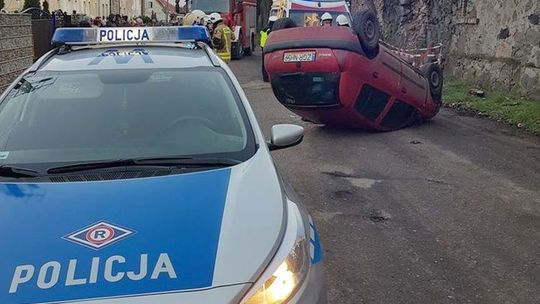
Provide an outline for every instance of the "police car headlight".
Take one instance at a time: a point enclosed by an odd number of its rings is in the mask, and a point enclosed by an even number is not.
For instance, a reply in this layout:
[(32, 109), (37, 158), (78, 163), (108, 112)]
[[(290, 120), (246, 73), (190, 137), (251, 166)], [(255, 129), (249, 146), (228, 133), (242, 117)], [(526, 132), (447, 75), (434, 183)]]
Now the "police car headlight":
[(248, 300), (242, 303), (249, 304), (278, 304), (285, 303), (294, 293), (304, 280), (309, 264), (309, 259), (307, 256), (305, 239), (298, 242), (291, 253), (287, 258), (274, 272), (271, 276)]
[[(289, 207), (289, 216), (296, 215), (293, 220), (288, 221), (288, 230), (283, 241), (282, 248), (290, 248), (288, 254), (284, 260), (277, 260), (282, 262), (275, 269), (276, 263), (271, 263), (270, 269), (274, 269), (270, 276), (270, 271), (266, 271), (262, 278), (267, 280), (260, 286), (256, 284), (253, 289), (241, 303), (244, 304), (280, 304), (287, 303), (290, 298), (292, 298), (298, 289), (302, 284), (308, 272), (311, 261), (308, 244), (306, 240), (306, 234), (300, 213), (295, 204), (293, 208)], [(276, 258), (281, 254), (277, 253)]]

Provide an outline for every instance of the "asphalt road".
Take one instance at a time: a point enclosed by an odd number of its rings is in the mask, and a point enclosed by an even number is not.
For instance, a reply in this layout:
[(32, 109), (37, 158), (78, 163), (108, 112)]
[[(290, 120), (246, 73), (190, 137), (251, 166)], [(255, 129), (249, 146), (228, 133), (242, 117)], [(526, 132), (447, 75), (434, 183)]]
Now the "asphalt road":
[(444, 109), (433, 121), (395, 132), (375, 133), (331, 129), (304, 122), (277, 102), (269, 85), (260, 81), (260, 55), (230, 63), (245, 91), (266, 134), (274, 123), (294, 123), (306, 127), (305, 141), (300, 145), (286, 150), (273, 152), (278, 166), (285, 177), (299, 193), (318, 225), (325, 253), (330, 303), (540, 303), (540, 139), (485, 119), (462, 116)]

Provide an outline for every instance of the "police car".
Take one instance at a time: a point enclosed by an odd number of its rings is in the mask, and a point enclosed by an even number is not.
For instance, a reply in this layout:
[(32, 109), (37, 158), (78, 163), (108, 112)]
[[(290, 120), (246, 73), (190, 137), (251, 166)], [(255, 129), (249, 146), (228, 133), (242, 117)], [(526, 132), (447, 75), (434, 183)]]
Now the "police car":
[(321, 247), (315, 224), (294, 193), (277, 172), (269, 151), (297, 145), (303, 139), (303, 128), (293, 125), (272, 126), (270, 141), (266, 142), (244, 93), (230, 70), (203, 41), (210, 39), (204, 27), (162, 27), (158, 28), (58, 29), (52, 38), (56, 48), (41, 58), (18, 78), (0, 97), (0, 295), (0, 304), (58, 303), (131, 304), (232, 303), (251, 304), (326, 303)]

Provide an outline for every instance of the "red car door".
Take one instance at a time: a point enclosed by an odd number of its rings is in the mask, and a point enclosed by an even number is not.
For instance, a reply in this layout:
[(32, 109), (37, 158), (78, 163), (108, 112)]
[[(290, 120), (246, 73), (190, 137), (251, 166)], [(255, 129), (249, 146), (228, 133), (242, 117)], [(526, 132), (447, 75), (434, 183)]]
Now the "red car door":
[(401, 70), (400, 95), (397, 98), (416, 107), (424, 107), (426, 101), (428, 89), (428, 85), (427, 80), (423, 77), (412, 67), (407, 63), (401, 62), (402, 69)]
[(381, 49), (379, 54), (373, 61), (373, 70), (369, 72), (371, 73), (369, 83), (378, 89), (390, 95), (390, 99), (395, 96), (395, 92), (399, 89), (401, 77), (401, 62), (395, 56), (385, 49)]
[(360, 114), (371, 122), (376, 123), (380, 120), (381, 114), (385, 113), (391, 105), (396, 93), (399, 89), (401, 70), (400, 61), (382, 48), (377, 57), (373, 59), (369, 59), (362, 56), (356, 55), (357, 59), (353, 61), (352, 69), (354, 74), (353, 77), (347, 75), (346, 79), (352, 79), (359, 84), (352, 84), (351, 81), (347, 82), (347, 88), (354, 87), (360, 88), (354, 101), (354, 109)]

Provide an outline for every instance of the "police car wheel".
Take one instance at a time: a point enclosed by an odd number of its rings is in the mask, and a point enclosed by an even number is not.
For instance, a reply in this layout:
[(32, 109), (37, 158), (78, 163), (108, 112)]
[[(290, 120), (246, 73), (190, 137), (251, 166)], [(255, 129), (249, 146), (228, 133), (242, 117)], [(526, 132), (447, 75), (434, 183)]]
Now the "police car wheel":
[(442, 99), (443, 80), (443, 76), (441, 68), (438, 64), (432, 63), (425, 65), (422, 69), (424, 75), (428, 81), (430, 88), (431, 95), (435, 102), (440, 103)]
[(357, 35), (360, 43), (363, 49), (369, 57), (374, 56), (378, 53), (379, 48), (380, 32), (380, 25), (376, 15), (372, 10), (368, 9), (364, 9), (357, 13), (354, 18), (353, 23), (353, 28)]

